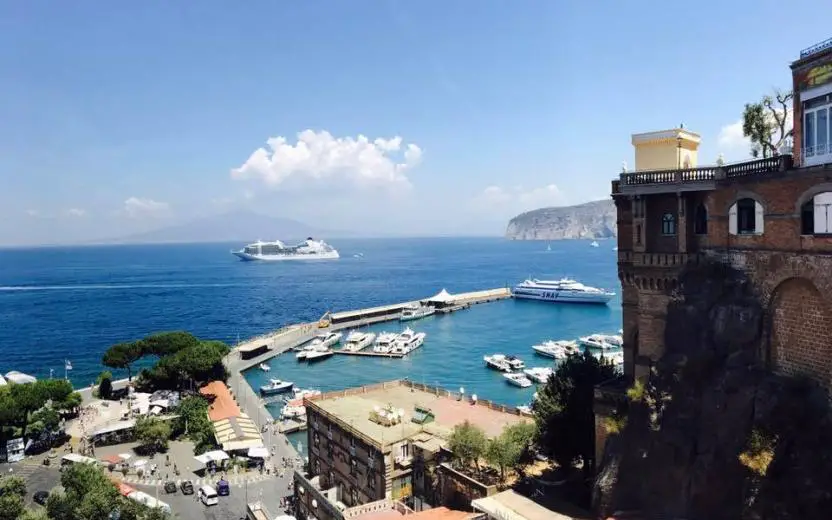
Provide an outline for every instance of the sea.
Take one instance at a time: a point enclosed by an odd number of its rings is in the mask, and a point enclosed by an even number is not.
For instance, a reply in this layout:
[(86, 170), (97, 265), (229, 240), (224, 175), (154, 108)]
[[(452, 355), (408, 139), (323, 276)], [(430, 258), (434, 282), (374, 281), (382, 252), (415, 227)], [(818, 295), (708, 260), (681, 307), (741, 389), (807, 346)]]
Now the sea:
[[(256, 263), (239, 261), (228, 252), (241, 244), (136, 245), (0, 249), (0, 373), (16, 370), (39, 377), (68, 377), (76, 387), (90, 385), (102, 369), (101, 356), (109, 346), (161, 331), (186, 330), (199, 337), (232, 343), (294, 323), (316, 320), (327, 311), (343, 311), (425, 298), (445, 289), (452, 293), (510, 286), (527, 278), (573, 278), (587, 284), (620, 292), (613, 241), (601, 241), (598, 248), (583, 240), (544, 242), (507, 240), (496, 238), (333, 239), (342, 256), (336, 261)], [(404, 377), (510, 405), (529, 403), (535, 390), (512, 387), (497, 373), (484, 367), (483, 356), (495, 353), (512, 354), (523, 358), (527, 366), (551, 366), (551, 360), (534, 356), (531, 346), (547, 339), (572, 339), (595, 332), (613, 333), (621, 328), (621, 299), (617, 295), (607, 306), (558, 304), (509, 300), (482, 304), (448, 315), (438, 315), (405, 324), (428, 335), (423, 347), (401, 360), (338, 356), (310, 365), (297, 362), (291, 353), (272, 359), (269, 374), (255, 367), (245, 375), (255, 388), (273, 377), (294, 381), (296, 386), (332, 390)], [(368, 327), (372, 331), (401, 331), (403, 323), (389, 322)]]

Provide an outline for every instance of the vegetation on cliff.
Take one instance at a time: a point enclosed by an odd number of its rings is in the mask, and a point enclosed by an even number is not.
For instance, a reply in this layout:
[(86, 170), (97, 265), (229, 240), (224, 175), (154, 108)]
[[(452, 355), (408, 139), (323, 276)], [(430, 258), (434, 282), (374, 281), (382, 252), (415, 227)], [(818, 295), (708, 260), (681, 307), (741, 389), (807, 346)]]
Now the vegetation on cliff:
[(577, 239), (581, 238), (594, 239), (611, 238), (617, 236), (616, 218), (616, 211), (612, 199), (606, 199), (573, 206), (541, 208), (521, 214), (511, 219), (506, 229), (506, 238), (514, 240), (546, 240)]
[(626, 422), (618, 433), (611, 436), (595, 483), (594, 500), (599, 512), (605, 515), (617, 510), (639, 510), (645, 518), (732, 519), (827, 519), (832, 508), (832, 424), (826, 391), (808, 380), (775, 375), (765, 367), (766, 335), (765, 305), (743, 273), (715, 262), (686, 271), (668, 309), (664, 353), (641, 388), (631, 392)]

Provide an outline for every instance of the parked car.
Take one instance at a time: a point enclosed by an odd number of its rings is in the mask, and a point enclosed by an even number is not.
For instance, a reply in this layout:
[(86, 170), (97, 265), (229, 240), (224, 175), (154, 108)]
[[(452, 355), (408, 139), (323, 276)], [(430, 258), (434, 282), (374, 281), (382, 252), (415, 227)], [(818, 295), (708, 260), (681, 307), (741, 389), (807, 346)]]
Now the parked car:
[(216, 489), (219, 496), (228, 496), (230, 493), (230, 486), (227, 480), (222, 479), (217, 482)]
[(45, 505), (49, 495), (49, 492), (45, 491), (38, 491), (34, 493), (33, 498), (34, 502), (41, 505)]
[(169, 481), (165, 482), (164, 487), (165, 492), (169, 494), (174, 493), (177, 491), (177, 487), (175, 483), (172, 481)]
[(184, 495), (190, 495), (194, 493), (194, 488), (192, 482), (188, 480), (184, 480), (186, 481), (182, 481), (180, 486), (181, 490)]
[(199, 498), (202, 503), (207, 506), (218, 505), (218, 496), (216, 490), (212, 487), (208, 485), (203, 485), (199, 490)]

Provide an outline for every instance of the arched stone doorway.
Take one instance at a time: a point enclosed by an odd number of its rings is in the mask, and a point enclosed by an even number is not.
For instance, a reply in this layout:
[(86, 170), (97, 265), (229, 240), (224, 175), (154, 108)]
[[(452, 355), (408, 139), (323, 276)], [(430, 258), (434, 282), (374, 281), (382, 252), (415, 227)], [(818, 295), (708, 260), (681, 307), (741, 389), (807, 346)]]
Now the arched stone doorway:
[(771, 322), (768, 358), (774, 370), (785, 375), (804, 375), (810, 377), (826, 388), (830, 389), (830, 370), (832, 366), (832, 325), (829, 321), (830, 314), (827, 303), (813, 283), (806, 278), (791, 278), (780, 283), (772, 294), (770, 309)]

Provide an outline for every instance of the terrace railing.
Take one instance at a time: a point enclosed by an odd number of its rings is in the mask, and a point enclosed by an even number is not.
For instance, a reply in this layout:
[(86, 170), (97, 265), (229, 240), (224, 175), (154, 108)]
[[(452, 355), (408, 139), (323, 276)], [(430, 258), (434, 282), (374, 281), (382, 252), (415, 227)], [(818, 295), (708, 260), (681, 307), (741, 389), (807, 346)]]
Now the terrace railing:
[(800, 52), (800, 57), (801, 59), (828, 49), (832, 48), (832, 38), (828, 39), (805, 49)]

